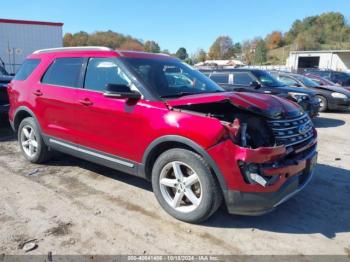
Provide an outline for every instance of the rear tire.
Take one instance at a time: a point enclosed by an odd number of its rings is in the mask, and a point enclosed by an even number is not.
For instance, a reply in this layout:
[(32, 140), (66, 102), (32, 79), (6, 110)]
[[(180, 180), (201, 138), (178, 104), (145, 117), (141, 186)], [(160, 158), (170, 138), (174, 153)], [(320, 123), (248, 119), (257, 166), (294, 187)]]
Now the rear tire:
[(50, 159), (52, 155), (44, 141), (40, 132), (40, 130), (33, 117), (28, 117), (23, 119), (19, 126), (18, 133), (18, 139), (20, 147), (26, 159), (33, 163), (42, 163)]
[(319, 112), (324, 112), (328, 110), (328, 103), (326, 98), (322, 96), (318, 95), (317, 94), (316, 98), (319, 99), (320, 103)]
[(158, 201), (165, 211), (174, 217), (180, 220), (191, 223), (198, 223), (203, 221), (210, 217), (218, 208), (222, 202), (222, 193), (216, 180), (212, 174), (209, 166), (200, 155), (188, 150), (182, 149), (170, 149), (160, 155), (153, 166), (152, 175), (152, 183), (153, 191)]

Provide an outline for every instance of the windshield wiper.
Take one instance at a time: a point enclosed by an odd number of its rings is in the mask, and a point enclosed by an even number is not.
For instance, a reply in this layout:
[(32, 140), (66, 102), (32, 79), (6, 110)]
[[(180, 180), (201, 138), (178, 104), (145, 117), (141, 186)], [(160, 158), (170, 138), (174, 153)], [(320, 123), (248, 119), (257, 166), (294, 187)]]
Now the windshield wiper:
[(214, 90), (216, 91), (204, 92), (200, 92), (196, 93), (190, 92), (180, 92), (175, 94), (163, 95), (159, 97), (163, 98), (169, 98), (185, 96), (189, 95), (206, 94), (221, 92), (226, 92), (223, 90)]
[(200, 93), (185, 92), (181, 92), (174, 94), (170, 94), (159, 96), (162, 98), (166, 98), (179, 97), (183, 96), (192, 95), (198, 94)]

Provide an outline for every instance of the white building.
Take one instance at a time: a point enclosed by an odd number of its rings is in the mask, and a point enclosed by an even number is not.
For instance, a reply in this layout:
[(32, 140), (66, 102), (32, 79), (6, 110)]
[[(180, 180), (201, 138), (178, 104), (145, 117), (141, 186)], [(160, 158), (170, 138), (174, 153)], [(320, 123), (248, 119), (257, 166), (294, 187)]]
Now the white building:
[(287, 66), (293, 71), (304, 68), (311, 68), (330, 69), (338, 71), (350, 71), (350, 50), (321, 50), (319, 51), (291, 51), (289, 56), (287, 60)]
[(241, 61), (237, 59), (230, 59), (228, 60), (207, 60), (204, 62), (202, 62), (195, 64), (195, 67), (203, 67), (207, 66), (212, 67), (223, 67), (228, 68), (232, 67), (232, 68), (244, 66), (245, 64)]
[(11, 73), (15, 73), (25, 58), (35, 50), (47, 48), (62, 47), (62, 31), (63, 23), (59, 23), (35, 21), (16, 20), (8, 19), (0, 19), (0, 59), (2, 59), (5, 64), (7, 70)]

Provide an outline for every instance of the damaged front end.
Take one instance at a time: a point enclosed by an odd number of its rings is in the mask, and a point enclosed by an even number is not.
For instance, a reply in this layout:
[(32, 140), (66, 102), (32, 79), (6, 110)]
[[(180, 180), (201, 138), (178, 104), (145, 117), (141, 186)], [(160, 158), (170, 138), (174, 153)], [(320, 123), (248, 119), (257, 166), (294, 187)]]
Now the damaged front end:
[(227, 206), (231, 213), (240, 214), (258, 214), (265, 213), (284, 201), (287, 197), (301, 189), (310, 180), (316, 161), (316, 131), (306, 113), (299, 114), (286, 118), (281, 114), (275, 118), (269, 117), (262, 113), (237, 106), (230, 100), (224, 100), (209, 103), (181, 105), (174, 107), (179, 110), (198, 113), (219, 119), (226, 131), (222, 140), (217, 144), (207, 149), (208, 153), (218, 165), (225, 180), (227, 188), (225, 195)]

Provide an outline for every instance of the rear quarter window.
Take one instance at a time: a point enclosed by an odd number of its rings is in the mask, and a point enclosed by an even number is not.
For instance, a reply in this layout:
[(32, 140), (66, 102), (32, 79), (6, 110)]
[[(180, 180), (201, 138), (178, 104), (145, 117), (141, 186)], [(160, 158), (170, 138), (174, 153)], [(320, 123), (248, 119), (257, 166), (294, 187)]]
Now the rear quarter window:
[(221, 84), (228, 84), (229, 80), (229, 74), (213, 74), (209, 77), (215, 82)]
[(255, 80), (248, 74), (250, 73), (244, 72), (240, 72), (238, 73), (234, 73), (234, 84), (238, 85), (242, 85), (249, 86), (252, 81)]
[(16, 74), (14, 78), (14, 80), (26, 80), (36, 68), (39, 64), (40, 63), (40, 59), (28, 59), (24, 61), (19, 70)]

